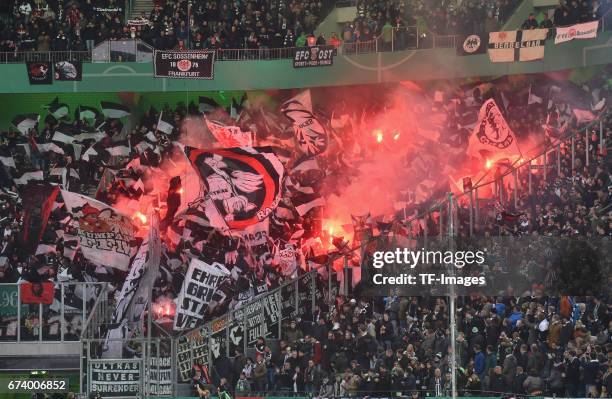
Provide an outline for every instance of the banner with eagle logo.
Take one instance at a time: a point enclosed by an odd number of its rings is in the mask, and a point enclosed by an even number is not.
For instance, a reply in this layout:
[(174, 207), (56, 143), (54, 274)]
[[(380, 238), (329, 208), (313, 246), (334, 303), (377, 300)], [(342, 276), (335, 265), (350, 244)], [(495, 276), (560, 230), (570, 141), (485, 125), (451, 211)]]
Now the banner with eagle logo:
[(62, 190), (61, 194), (66, 206), (67, 210), (77, 222), (80, 247), (86, 259), (95, 265), (116, 268), (123, 271), (127, 271), (132, 257), (136, 251), (134, 236), (134, 228), (129, 217), (125, 216), (115, 209), (97, 200), (80, 194)]
[(306, 90), (283, 104), (281, 108), (282, 113), (293, 122), (294, 130), (300, 151), (308, 156), (313, 156), (321, 154), (327, 149), (328, 143), (328, 135), (327, 130), (323, 123), (314, 115), (313, 110), (310, 90)]
[(470, 55), (482, 54), (486, 53), (487, 49), (486, 41), (484, 37), (478, 34), (471, 34), (460, 37), (460, 40), (457, 40), (457, 55), (463, 56)]
[(281, 198), (281, 184), (284, 173), (284, 167), (270, 147), (247, 147), (211, 150), (204, 150), (191, 147), (185, 147), (186, 155), (204, 183), (206, 190), (206, 215), (209, 219), (213, 227), (219, 228), (221, 223), (233, 230), (240, 230), (260, 222), (268, 217), (277, 206)]
[(515, 136), (494, 100), (489, 98), (482, 106), (479, 112), (478, 120), (470, 137), (467, 153), (471, 156), (478, 158), (485, 158), (495, 154), (497, 159), (504, 157), (520, 156), (520, 150)]

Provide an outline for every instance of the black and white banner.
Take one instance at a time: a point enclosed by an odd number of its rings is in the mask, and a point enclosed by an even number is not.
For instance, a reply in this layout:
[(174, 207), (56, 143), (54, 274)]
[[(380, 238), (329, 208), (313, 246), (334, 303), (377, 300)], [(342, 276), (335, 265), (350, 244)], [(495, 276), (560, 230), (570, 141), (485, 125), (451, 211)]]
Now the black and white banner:
[(156, 50), (154, 58), (154, 77), (173, 78), (198, 79), (208, 79), (210, 80), (214, 78), (214, 64), (215, 52), (211, 50), (193, 51), (176, 51)]
[(95, 360), (88, 361), (89, 375), (88, 381), (89, 385), (89, 392), (97, 392), (103, 397), (138, 397), (141, 386), (142, 364), (142, 360), (126, 360), (122, 359), (114, 360)]
[(489, 57), (492, 62), (503, 62), (530, 61), (544, 58), (545, 42), (548, 33), (548, 29), (534, 29), (530, 30), (489, 32), (489, 42), (488, 51)]
[(62, 81), (82, 81), (82, 62), (78, 61), (62, 61), (54, 64), (54, 74), (55, 80)]
[(222, 229), (224, 224), (231, 229), (240, 230), (264, 220), (274, 211), (281, 199), (281, 184), (284, 173), (284, 166), (269, 147), (247, 147), (212, 150), (203, 150), (185, 146), (185, 153), (198, 173), (205, 185), (209, 203), (205, 206), (206, 216), (212, 226)]
[(469, 139), (467, 154), (473, 157), (480, 158), (493, 158), (497, 160), (504, 158), (512, 159), (521, 155), (515, 135), (505, 119), (499, 108), (493, 99), (488, 99), (482, 106), (479, 112), (478, 121)]
[[(112, 323), (119, 325), (116, 329), (109, 330), (108, 337), (119, 336), (123, 338), (130, 338), (141, 327), (141, 323), (150, 299), (149, 294), (159, 271), (161, 248), (157, 214), (152, 213), (149, 233), (141, 245), (133, 261), (126, 279), (122, 287), (112, 319)], [(122, 346), (107, 340), (103, 353), (103, 358), (114, 358), (121, 357)]]
[(293, 122), (294, 131), (298, 142), (299, 149), (308, 156), (315, 156), (324, 152), (327, 148), (329, 140), (327, 130), (325, 126), (317, 116), (313, 112), (312, 100), (310, 90), (306, 90), (284, 103), (281, 108), (281, 112)]
[(596, 38), (599, 24), (598, 20), (594, 21), (578, 24), (565, 27), (557, 27), (556, 30), (555, 40), (555, 44), (557, 44), (569, 41), (576, 39), (587, 39)]
[(457, 42), (457, 55), (465, 56), (468, 55), (484, 54), (487, 50), (486, 38), (484, 36), (477, 34), (468, 34), (470, 35), (460, 36)]
[(241, 346), (241, 341), (244, 334), (242, 328), (246, 328), (246, 334), (247, 346), (250, 347), (254, 345), (258, 337), (271, 338), (278, 332), (277, 322), (280, 322), (282, 304), (281, 293), (277, 291), (276, 293), (264, 296), (262, 299), (240, 308), (235, 311), (234, 316), (236, 324), (231, 327), (229, 334), (232, 345)]
[(248, 247), (253, 247), (265, 244), (268, 242), (269, 224), (269, 219), (264, 219), (264, 220), (255, 224), (249, 226), (241, 230), (236, 230), (232, 231), (232, 235), (242, 237), (244, 244)]
[(181, 381), (189, 381), (192, 367), (198, 359), (202, 360), (203, 364), (209, 364), (209, 340), (206, 338), (211, 334), (207, 324), (195, 330), (186, 335), (180, 336), (177, 345), (177, 361), (178, 373)]
[(168, 396), (172, 395), (172, 369), (171, 364), (172, 360), (170, 356), (164, 357), (153, 357), (149, 358), (149, 365), (147, 369), (147, 382), (149, 389), (149, 394), (152, 395)]
[(182, 330), (195, 328), (198, 322), (203, 318), (210, 303), (215, 299), (214, 295), (217, 289), (226, 277), (230, 276), (230, 271), (222, 264), (215, 262), (210, 264), (200, 260), (193, 258), (191, 262), (181, 289), (178, 299), (174, 323), (174, 330)]
[(293, 61), (293, 67), (297, 68), (324, 66), (333, 66), (333, 58), (336, 53), (336, 47), (331, 45), (325, 46), (302, 47), (296, 48)]

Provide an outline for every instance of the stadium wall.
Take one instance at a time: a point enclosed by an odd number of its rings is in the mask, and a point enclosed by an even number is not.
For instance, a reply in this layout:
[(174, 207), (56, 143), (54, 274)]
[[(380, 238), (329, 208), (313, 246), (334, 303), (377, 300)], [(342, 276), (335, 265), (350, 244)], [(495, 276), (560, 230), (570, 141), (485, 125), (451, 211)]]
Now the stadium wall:
[(576, 40), (558, 45), (551, 41), (547, 42), (545, 57), (542, 61), (505, 63), (491, 63), (486, 54), (460, 57), (453, 48), (443, 49), (416, 50), (335, 57), (333, 66), (312, 68), (293, 68), (291, 59), (264, 61), (247, 60), (241, 61), (217, 61), (215, 67), (215, 76), (213, 80), (168, 79), (153, 77), (153, 65), (149, 63), (96, 63), (84, 64), (82, 82), (55, 82), (50, 85), (38, 85), (34, 87), (29, 84), (25, 64), (10, 64), (0, 65), (0, 75), (12, 77), (0, 81), (0, 93), (30, 93), (34, 91), (47, 93), (86, 92), (145, 92), (278, 89), (394, 82), (408, 80), (424, 80), (539, 73), (595, 65), (612, 63), (612, 32), (603, 32), (598, 38), (590, 40)]

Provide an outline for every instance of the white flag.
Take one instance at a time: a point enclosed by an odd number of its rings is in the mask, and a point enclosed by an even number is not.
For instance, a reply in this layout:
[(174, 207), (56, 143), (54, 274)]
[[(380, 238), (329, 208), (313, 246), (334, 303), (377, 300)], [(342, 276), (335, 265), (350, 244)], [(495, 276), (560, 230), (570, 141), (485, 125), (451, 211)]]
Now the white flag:
[(129, 218), (110, 206), (94, 199), (79, 194), (63, 190), (61, 192), (68, 211), (78, 222), (78, 233), (81, 249), (85, 258), (94, 264), (100, 266), (113, 267), (124, 271), (128, 270), (130, 259), (135, 251), (134, 238), (134, 228)]
[(479, 113), (478, 121), (469, 140), (469, 144), (467, 152), (469, 156), (478, 157), (487, 157), (486, 153), (493, 155), (497, 160), (505, 157), (520, 156), (520, 152), (515, 134), (510, 128), (494, 100), (489, 98), (482, 106)]

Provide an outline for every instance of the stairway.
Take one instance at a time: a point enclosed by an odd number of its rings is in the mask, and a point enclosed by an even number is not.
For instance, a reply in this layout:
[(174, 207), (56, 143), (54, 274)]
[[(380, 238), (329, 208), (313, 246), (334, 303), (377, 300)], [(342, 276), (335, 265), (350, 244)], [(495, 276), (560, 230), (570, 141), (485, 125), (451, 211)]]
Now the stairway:
[(129, 18), (133, 19), (141, 17), (143, 12), (145, 13), (145, 17), (148, 18), (150, 14), (154, 7), (154, 0), (130, 0), (131, 6)]

